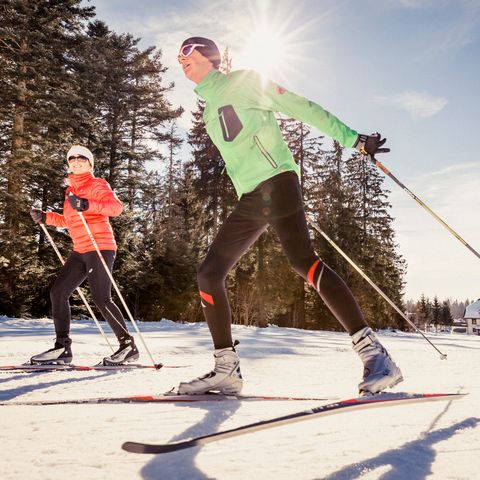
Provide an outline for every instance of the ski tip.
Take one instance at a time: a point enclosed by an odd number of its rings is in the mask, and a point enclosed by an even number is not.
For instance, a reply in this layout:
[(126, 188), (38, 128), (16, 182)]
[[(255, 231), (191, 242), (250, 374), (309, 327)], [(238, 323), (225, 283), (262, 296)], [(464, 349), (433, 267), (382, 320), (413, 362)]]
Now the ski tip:
[(198, 438), (193, 440), (185, 441), (177, 443), (167, 444), (151, 444), (127, 441), (122, 444), (122, 450), (132, 453), (147, 454), (160, 454), (174, 452), (192, 447), (199, 446)]
[(381, 401), (391, 401), (398, 400), (402, 401), (413, 400), (426, 400), (459, 399), (469, 394), (465, 392), (463, 393), (458, 392), (450, 393), (437, 392), (433, 393), (422, 393), (400, 392), (381, 392), (376, 394), (366, 393), (362, 394), (358, 397), (347, 401), (351, 402), (362, 401), (367, 402), (372, 401), (373, 403)]
[(151, 444), (135, 442), (127, 441), (122, 444), (122, 449), (130, 453), (145, 454), (158, 454), (172, 452), (178, 450), (183, 448), (181, 447), (179, 448), (177, 444), (167, 444), (163, 445), (159, 444)]
[(146, 444), (139, 443), (135, 442), (127, 441), (122, 444), (121, 448), (125, 451), (132, 453), (149, 453), (145, 451)]

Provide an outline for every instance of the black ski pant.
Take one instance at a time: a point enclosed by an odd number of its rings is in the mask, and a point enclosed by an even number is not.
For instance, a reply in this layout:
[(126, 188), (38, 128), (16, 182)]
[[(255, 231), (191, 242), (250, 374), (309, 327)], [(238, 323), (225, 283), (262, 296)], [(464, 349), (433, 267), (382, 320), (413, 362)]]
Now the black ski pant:
[(305, 279), (318, 293), (332, 313), (350, 335), (367, 326), (360, 308), (350, 290), (343, 280), (317, 256), (313, 248), (307, 225), (298, 177), (294, 172), (284, 172), (262, 183), (253, 191), (242, 196), (235, 208), (221, 227), (197, 273), (198, 284), (204, 313), (212, 336), (215, 348), (224, 348), (232, 346), (231, 324), (231, 312), (225, 288), (225, 280), (228, 273), (247, 250), (270, 225), (274, 230), (293, 269)]
[[(66, 337), (70, 334), (71, 313), (69, 299), (76, 288), (81, 285), (84, 280), (88, 279), (93, 300), (103, 317), (109, 324), (118, 339), (128, 333), (122, 313), (111, 298), (111, 281), (96, 251), (84, 253), (73, 252), (63, 266), (50, 292), (53, 318), (57, 337)], [(101, 253), (108, 267), (112, 272), (116, 252), (111, 250), (102, 250)]]

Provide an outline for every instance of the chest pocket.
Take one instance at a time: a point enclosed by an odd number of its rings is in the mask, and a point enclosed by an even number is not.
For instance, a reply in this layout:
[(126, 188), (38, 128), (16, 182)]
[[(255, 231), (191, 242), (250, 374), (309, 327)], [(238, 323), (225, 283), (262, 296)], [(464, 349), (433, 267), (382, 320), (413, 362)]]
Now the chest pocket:
[(221, 127), (224, 141), (229, 142), (233, 141), (238, 135), (242, 129), (243, 125), (240, 120), (232, 105), (226, 105), (218, 108), (218, 114), (219, 120)]

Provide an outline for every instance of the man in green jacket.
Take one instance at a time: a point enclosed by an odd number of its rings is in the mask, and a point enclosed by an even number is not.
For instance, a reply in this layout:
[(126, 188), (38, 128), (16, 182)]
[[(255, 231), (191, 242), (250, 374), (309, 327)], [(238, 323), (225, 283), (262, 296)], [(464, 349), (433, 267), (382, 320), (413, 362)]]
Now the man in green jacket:
[(252, 71), (235, 71), (226, 75), (220, 72), (220, 54), (215, 42), (203, 37), (190, 37), (182, 43), (178, 58), (186, 77), (196, 83), (195, 92), (205, 100), (204, 120), (207, 132), (222, 156), (239, 198), (238, 204), (221, 227), (197, 273), (202, 307), (213, 339), (215, 367), (210, 373), (179, 385), (179, 394), (200, 394), (210, 391), (219, 391), (226, 394), (240, 393), (243, 383), (238, 356), (231, 336), (231, 313), (225, 287), (225, 280), (228, 273), (245, 252), (270, 225), (275, 230), (291, 266), (315, 289), (336, 318), (351, 336), (354, 351), (358, 353), (364, 365), (363, 378), (359, 385), (360, 394), (374, 394), (397, 384), (403, 380), (401, 372), (367, 324), (355, 299), (345, 282), (317, 256), (313, 248), (309, 235), (298, 176), (300, 170), (283, 138), (273, 112), (281, 112), (290, 117), (309, 124), (338, 141), (344, 146), (356, 148), (364, 153), (372, 155), (389, 151), (380, 135), (360, 135), (317, 104), (286, 90), (273, 82), (262, 82), (259, 75)]

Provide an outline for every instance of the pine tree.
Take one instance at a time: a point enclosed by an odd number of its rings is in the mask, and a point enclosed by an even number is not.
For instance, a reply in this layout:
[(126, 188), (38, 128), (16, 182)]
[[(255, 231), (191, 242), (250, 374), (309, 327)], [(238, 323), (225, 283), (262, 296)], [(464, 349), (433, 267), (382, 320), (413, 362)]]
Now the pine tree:
[(27, 212), (35, 200), (45, 207), (59, 190), (63, 161), (60, 148), (68, 134), (66, 115), (71, 112), (70, 93), (75, 87), (75, 80), (68, 72), (68, 59), (80, 37), (83, 22), (93, 15), (93, 7), (82, 7), (80, 0), (60, 0), (54, 3), (45, 1), (6, 0), (2, 6), (0, 26), (0, 67), (2, 71), (0, 94), (0, 105), (5, 115), (0, 118), (0, 131), (2, 135), (2, 165), (4, 169), (5, 188), (0, 195), (0, 249), (3, 253), (3, 266), (0, 272), (0, 308), (7, 314), (20, 314), (33, 300), (35, 294), (31, 278), (38, 278), (43, 271), (38, 262), (37, 255), (43, 252), (36, 248), (35, 229)]
[(444, 326), (451, 326), (453, 323), (453, 318), (450, 309), (450, 305), (448, 300), (444, 300), (446, 301), (443, 301), (441, 307), (439, 323)]
[[(359, 232), (350, 232), (350, 237), (355, 233), (355, 242), (354, 249), (350, 249), (352, 257), (365, 272), (387, 295), (397, 305), (402, 305), (403, 276), (405, 272), (405, 262), (396, 251), (397, 246), (392, 224), (393, 220), (389, 213), (391, 206), (388, 200), (388, 191), (383, 188), (383, 178), (378, 170), (365, 157), (356, 152), (346, 163), (345, 182), (350, 195), (348, 199), (355, 211), (355, 220)], [(402, 327), (403, 321), (380, 296), (368, 288), (355, 288), (356, 292), (364, 312), (372, 325), (379, 327), (393, 326)]]
[[(322, 137), (312, 137), (310, 127), (302, 122), (290, 119), (280, 118), (280, 126), (286, 143), (300, 169), (300, 184), (304, 200), (307, 202), (307, 212), (316, 182), (315, 172), (318, 165), (318, 158), (321, 153), (321, 147)], [(288, 326), (299, 328), (306, 328), (309, 323), (309, 318), (314, 318), (317, 322), (319, 317), (308, 309), (307, 298), (313, 295), (317, 296), (316, 292), (306, 285), (304, 279), (291, 269), (287, 262), (283, 262), (282, 267), (277, 274), (277, 278), (283, 278), (282, 289), (285, 295), (284, 302), (290, 300), (287, 304), (289, 313)]]
[[(358, 237), (358, 229), (355, 219), (355, 212), (349, 199), (350, 193), (346, 187), (344, 178), (343, 151), (338, 142), (334, 142), (332, 148), (326, 151), (321, 149), (320, 145), (316, 146), (317, 153), (315, 161), (311, 162), (309, 171), (306, 177), (308, 182), (307, 195), (307, 211), (332, 240), (350, 255), (355, 249), (355, 242)], [(356, 274), (326, 241), (318, 234), (314, 233), (313, 238), (315, 248), (322, 260), (340, 275), (351, 288), (357, 279)], [(319, 296), (315, 294), (312, 299), (314, 307), (315, 327), (338, 330), (342, 327), (323, 303)]]
[[(161, 61), (161, 52), (152, 46), (142, 51), (138, 47), (139, 40), (128, 34), (119, 35), (109, 29), (103, 22), (95, 21), (88, 25), (88, 39), (79, 51), (79, 57), (74, 65), (82, 86), (82, 93), (88, 106), (90, 126), (78, 131), (78, 141), (88, 145), (96, 155), (96, 175), (107, 179), (125, 205), (124, 214), (112, 221), (119, 249), (115, 268), (117, 277), (125, 286), (124, 295), (129, 302), (136, 305), (135, 311), (139, 313), (142, 284), (148, 281), (145, 277), (151, 253), (144, 248), (149, 242), (144, 236), (149, 208), (143, 198), (152, 187), (151, 180), (157, 178), (149, 175), (147, 166), (150, 161), (164, 161), (159, 144), (172, 141), (169, 131), (173, 120), (181, 114), (182, 110), (172, 108), (165, 95), (174, 85), (163, 86), (163, 75), (166, 70)], [(144, 252), (142, 257), (137, 252)]]
[(432, 303), (431, 310), (431, 317), (436, 330), (438, 329), (438, 324), (440, 323), (441, 313), (441, 305), (439, 301), (437, 296), (435, 296)]
[[(0, 24), (0, 112), (0, 165), (5, 173), (0, 176), (0, 182), (5, 188), (0, 190), (0, 307), (7, 314), (21, 314), (20, 309), (31, 309), (43, 315), (48, 307), (47, 287), (58, 270), (58, 261), (27, 213), (30, 207), (59, 210), (63, 208), (64, 186), (61, 179), (66, 172), (65, 152), (72, 143), (81, 143), (91, 148), (96, 158), (96, 175), (109, 179), (126, 206), (124, 214), (113, 222), (119, 249), (115, 271), (121, 285), (127, 285), (127, 301), (138, 304), (139, 291), (150, 252), (142, 248), (150, 244), (147, 237), (148, 209), (144, 210), (152, 186), (146, 164), (153, 160), (163, 160), (159, 145), (171, 141), (168, 128), (181, 111), (172, 107), (164, 96), (174, 85), (163, 85), (163, 75), (166, 70), (161, 61), (161, 52), (153, 47), (143, 50), (138, 49), (138, 40), (127, 34), (114, 34), (103, 22), (95, 21), (86, 26), (85, 21), (93, 16), (93, 7), (82, 8), (79, 1), (69, 0), (31, 2), (10, 0), (3, 6)], [(53, 235), (65, 255), (71, 244), (67, 236)]]
[(425, 326), (429, 325), (431, 321), (431, 304), (428, 298), (426, 298), (424, 294), (422, 294), (420, 300), (417, 304), (417, 317), (419, 321), (425, 324)]
[(169, 230), (171, 230), (171, 224), (176, 217), (175, 206), (176, 202), (175, 195), (175, 191), (179, 181), (178, 175), (181, 174), (182, 167), (181, 166), (181, 161), (177, 161), (176, 155), (183, 141), (179, 135), (178, 137), (176, 125), (173, 121), (168, 129), (169, 137), (168, 142), (167, 175), (166, 182), (168, 195), (167, 210), (167, 235)]

